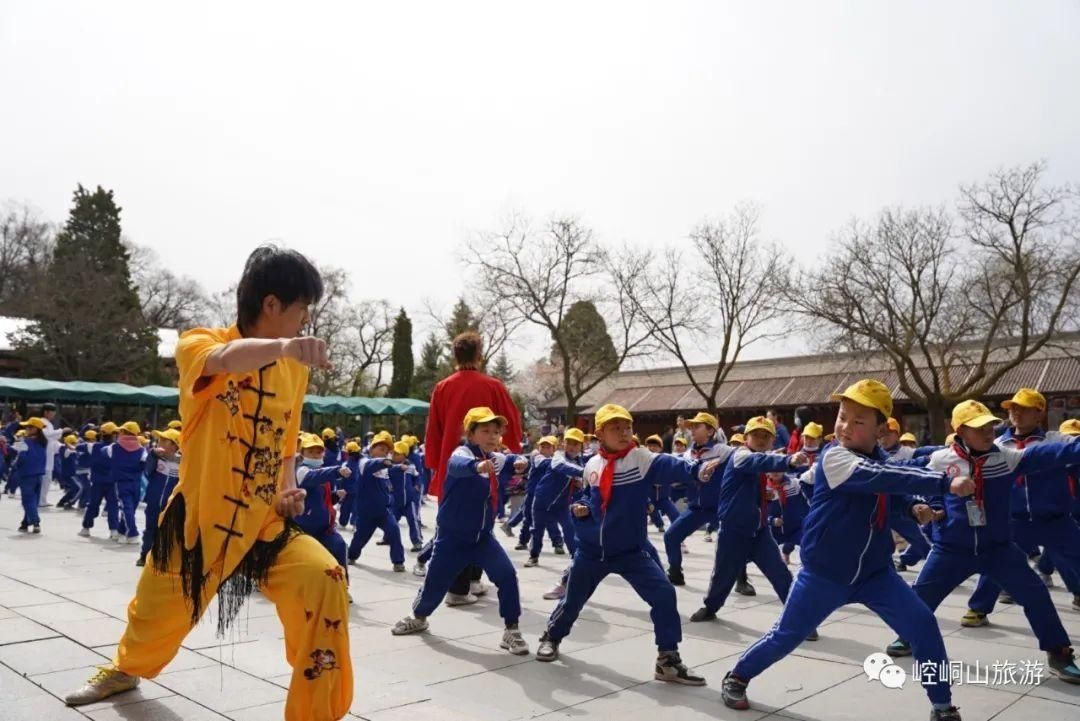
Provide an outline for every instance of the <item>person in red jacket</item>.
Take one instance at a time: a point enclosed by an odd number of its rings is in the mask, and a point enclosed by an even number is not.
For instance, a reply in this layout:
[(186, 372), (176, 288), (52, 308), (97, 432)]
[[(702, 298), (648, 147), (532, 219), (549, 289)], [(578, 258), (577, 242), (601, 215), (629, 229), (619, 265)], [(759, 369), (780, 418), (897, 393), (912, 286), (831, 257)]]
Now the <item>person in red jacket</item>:
[[(452, 344), (456, 372), (436, 385), (432, 393), (425, 436), (425, 465), (433, 472), (427, 492), (436, 498), (440, 497), (449, 458), (462, 441), (461, 421), (471, 408), (484, 406), (508, 420), (503, 437), (510, 452), (517, 454), (521, 452), (520, 440), (522, 436), (520, 413), (502, 382), (482, 372), (483, 362), (482, 339), (478, 333), (470, 331), (454, 337)], [(449, 591), (448, 601), (456, 605), (475, 602), (477, 596), (484, 592), (478, 567), (470, 566), (463, 571)]]

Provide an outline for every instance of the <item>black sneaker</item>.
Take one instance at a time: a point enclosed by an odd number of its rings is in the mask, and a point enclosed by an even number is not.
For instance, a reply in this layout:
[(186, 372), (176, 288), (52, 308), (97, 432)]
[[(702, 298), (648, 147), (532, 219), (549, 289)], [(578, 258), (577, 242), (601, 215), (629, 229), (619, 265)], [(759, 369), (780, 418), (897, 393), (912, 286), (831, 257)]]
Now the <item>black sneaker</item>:
[(886, 654), (893, 658), (904, 657), (912, 655), (912, 651), (910, 643), (902, 639), (897, 639), (889, 644), (886, 649)]
[(554, 554), (557, 555), (565, 555), (566, 553), (566, 549), (562, 546), (555, 546), (554, 549)]
[(385, 546), (389, 545), (389, 541), (384, 538), (384, 539), (377, 541), (376, 544), (378, 546)]
[(527, 545), (523, 543), (518, 543), (514, 548), (514, 550), (520, 551), (524, 550), (528, 550), (528, 545)]
[(39, 534), (41, 533), (41, 529), (40, 525), (34, 525), (32, 528), (32, 533), (35, 534)]
[(1047, 656), (1049, 669), (1051, 673), (1067, 683), (1076, 684), (1080, 684), (1080, 670), (1076, 663), (1072, 647), (1065, 647), (1064, 649), (1054, 652), (1048, 652)]
[(539, 646), (535, 656), (537, 660), (543, 662), (551, 662), (557, 660), (559, 656), (559, 649), (560, 641), (556, 640), (550, 638), (549, 634), (546, 631), (541, 637), (539, 641)]
[(817, 629), (815, 629), (806, 637), (806, 641), (813, 642), (818, 641), (820, 637)]
[(136, 567), (144, 567), (146, 563), (146, 555), (140, 555), (135, 563)]
[(27, 525), (23, 524), (18, 527), (18, 532), (23, 533), (27, 533), (29, 529)]
[(1074, 595), (1071, 604), (1074, 609), (1080, 610), (1080, 595)]
[(683, 663), (677, 650), (660, 654), (656, 661), (654, 677), (658, 680), (670, 683), (693, 686), (706, 686), (706, 680), (702, 677), (697, 675)]
[(752, 584), (746, 578), (742, 578), (737, 581), (734, 590), (739, 594), (745, 596), (752, 597), (756, 596), (756, 590)]
[(722, 684), (722, 699), (727, 707), (738, 710), (746, 710), (750, 708), (750, 705), (746, 695), (747, 683), (735, 677), (730, 672), (724, 676)]
[(907, 571), (909, 567), (901, 560), (895, 560), (894, 565), (897, 572), (903, 572)]
[(956, 706), (953, 706), (945, 710), (933, 709), (931, 711), (930, 721), (961, 721), (961, 717)]
[(702, 622), (716, 620), (717, 617), (715, 612), (711, 611), (704, 607), (703, 607), (694, 612), (690, 619), (691, 622)]
[(668, 572), (668, 577), (671, 583), (675, 586), (685, 586), (685, 579), (681, 568), (671, 567)]

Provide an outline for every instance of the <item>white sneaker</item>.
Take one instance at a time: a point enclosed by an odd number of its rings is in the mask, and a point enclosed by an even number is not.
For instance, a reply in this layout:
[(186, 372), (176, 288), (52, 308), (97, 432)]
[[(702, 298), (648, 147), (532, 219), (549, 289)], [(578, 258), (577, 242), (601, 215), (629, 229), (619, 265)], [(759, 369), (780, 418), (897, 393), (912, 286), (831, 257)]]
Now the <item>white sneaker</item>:
[(1052, 575), (1039, 573), (1039, 575), (1044, 584), (1047, 588), (1051, 588), (1055, 587), (1054, 581)]
[(140, 536), (127, 536), (124, 542), (128, 545), (135, 545), (140, 543)]
[(530, 652), (528, 645), (524, 640), (519, 629), (506, 629), (500, 644), (500, 648), (507, 650), (514, 655), (526, 655)]
[(426, 564), (418, 563), (413, 566), (412, 575), (420, 577), (426, 577)]
[(90, 529), (84, 527), (84, 528), (79, 529), (78, 536), (83, 537), (90, 537), (91, 533), (90, 534)]
[(560, 600), (565, 596), (566, 588), (562, 584), (558, 584), (543, 595), (543, 599), (548, 600)]
[(451, 607), (475, 604), (479, 600), (476, 596), (470, 593), (470, 594), (463, 595), (448, 593), (445, 601), (446, 605)]
[(120, 539), (119, 533), (116, 531), (110, 531), (109, 540), (116, 541)]
[(86, 684), (74, 692), (65, 697), (65, 703), (71, 706), (83, 705), (97, 702), (116, 694), (131, 690), (137, 687), (140, 681), (138, 677), (128, 675), (110, 666), (100, 668), (98, 672), (88, 680)]
[(486, 594), (488, 589), (481, 581), (472, 581), (470, 584), (470, 594), (478, 597), (482, 596)]
[(429, 625), (427, 620), (410, 616), (396, 623), (391, 631), (393, 635), (398, 636), (403, 635), (407, 635), (424, 631), (428, 629)]
[(710, 532), (706, 532), (704, 539), (705, 543), (712, 543), (713, 541), (712, 533)]
[(684, 555), (688, 555), (690, 552), (688, 548), (686, 543), (682, 543), (681, 546), (681, 551)]

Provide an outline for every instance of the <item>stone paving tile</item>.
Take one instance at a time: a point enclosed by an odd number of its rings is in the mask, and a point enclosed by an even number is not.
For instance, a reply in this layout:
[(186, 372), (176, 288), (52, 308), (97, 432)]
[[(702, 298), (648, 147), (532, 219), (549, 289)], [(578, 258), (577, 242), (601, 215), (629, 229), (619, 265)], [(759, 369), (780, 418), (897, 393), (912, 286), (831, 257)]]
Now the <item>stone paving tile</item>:
[(225, 721), (226, 717), (182, 696), (168, 696), (162, 698), (118, 706), (111, 706), (86, 713), (94, 721)]
[(60, 636), (58, 632), (20, 616), (14, 616), (0, 621), (0, 647), (10, 644), (18, 643)]
[(61, 637), (0, 646), (0, 662), (12, 668), (16, 668), (25, 675), (32, 676), (104, 663), (108, 660), (103, 656), (66, 638)]
[(218, 712), (226, 712), (253, 706), (252, 699), (269, 702), (284, 700), (287, 689), (227, 666), (218, 666), (163, 673), (154, 680), (173, 693), (194, 699)]

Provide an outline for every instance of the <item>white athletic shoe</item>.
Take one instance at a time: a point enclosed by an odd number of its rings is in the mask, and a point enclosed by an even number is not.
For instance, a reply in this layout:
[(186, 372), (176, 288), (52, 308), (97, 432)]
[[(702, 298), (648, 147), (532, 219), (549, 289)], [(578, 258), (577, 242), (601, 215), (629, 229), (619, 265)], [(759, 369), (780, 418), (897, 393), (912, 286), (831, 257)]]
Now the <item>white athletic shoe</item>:
[(1052, 575), (1039, 573), (1040, 577), (1044, 584), (1048, 588), (1052, 588), (1055, 586), (1054, 581)]
[(86, 528), (81, 528), (78, 534), (81, 537), (90, 537), (91, 533), (90, 534), (90, 529)]
[(459, 594), (448, 593), (445, 601), (446, 605), (451, 607), (475, 604), (479, 600), (476, 596), (472, 594), (459, 595)]
[(134, 545), (139, 544), (141, 540), (139, 536), (127, 536), (124, 542), (128, 545)]
[(414, 615), (403, 619), (395, 624), (391, 631), (393, 635), (397, 636), (413, 634), (427, 630), (429, 627), (428, 620), (417, 618)]
[(80, 688), (65, 697), (65, 703), (70, 706), (84, 705), (97, 702), (116, 694), (131, 690), (137, 687), (140, 681), (138, 677), (128, 675), (112, 667), (103, 667)]
[(110, 531), (109, 540), (115, 541), (119, 541), (120, 537), (118, 532), (116, 531)]
[(471, 581), (470, 584), (470, 594), (478, 597), (482, 596), (486, 594), (488, 589), (481, 581)]
[(562, 584), (558, 584), (549, 591), (542, 595), (544, 600), (560, 600), (565, 596), (566, 588)]
[(413, 566), (412, 575), (420, 577), (426, 577), (426, 565), (422, 563), (418, 563)]
[(506, 629), (503, 637), (500, 643), (500, 648), (508, 651), (514, 655), (526, 655), (530, 652), (528, 645), (523, 638), (519, 629)]

